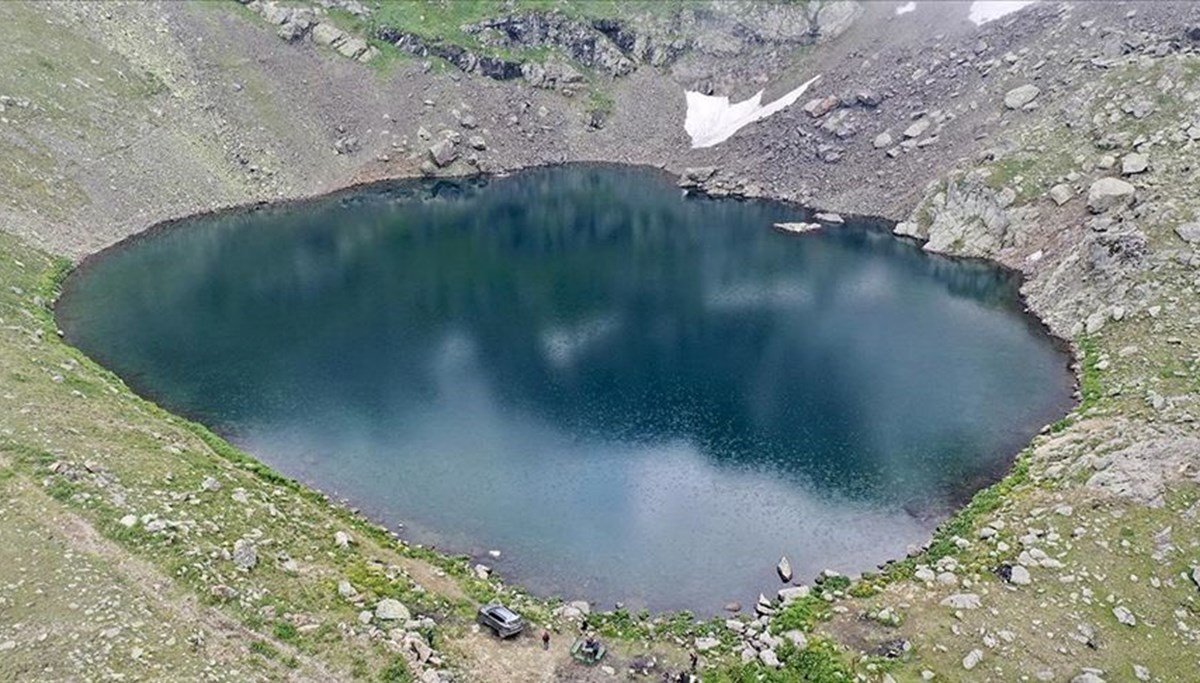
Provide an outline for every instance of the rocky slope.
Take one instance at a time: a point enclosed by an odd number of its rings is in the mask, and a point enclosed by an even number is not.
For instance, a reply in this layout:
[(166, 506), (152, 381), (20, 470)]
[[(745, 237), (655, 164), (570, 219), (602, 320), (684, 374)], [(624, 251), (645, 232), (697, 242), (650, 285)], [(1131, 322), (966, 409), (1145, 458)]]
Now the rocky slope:
[[(708, 677), (853, 675), (861, 680), (1188, 680), (1200, 666), (1199, 489), (1200, 209), (1200, 9), (1193, 2), (1040, 3), (980, 27), (966, 20), (969, 3), (924, 3), (898, 16), (899, 3), (682, 4), (657, 13), (560, 3), (476, 3), (466, 18), (438, 13), (469, 4), (426, 3), (420, 15), (349, 0), (274, 3), (0, 2), (0, 216), (3, 269), (3, 413), (0, 419), (0, 514), (16, 524), (0, 576), (1, 672), (40, 680), (112, 675), (335, 679), (373, 676), (395, 664), (429, 678), (549, 680), (591, 676), (527, 643), (500, 649), (463, 626), (472, 604), (498, 590), (469, 566), (367, 534), (371, 527), (259, 472), (214, 440), (132, 398), (116, 380), (56, 341), (46, 308), (57, 267), (47, 253), (78, 260), (163, 220), (227, 206), (300, 197), (393, 176), (471, 174), (580, 159), (665, 166), (709, 193), (778, 197), (825, 209), (888, 217), (932, 251), (994, 260), (1026, 273), (1026, 300), (1054, 333), (1074, 343), (1079, 363), (1081, 407), (1032, 443), (1009, 478), (976, 500), (912, 557), (853, 585), (837, 576), (766, 599), (755, 618), (680, 628), (619, 615), (594, 616), (616, 633), (649, 638), (617, 654), (619, 665), (656, 651), (660, 669), (682, 666), (686, 648), (700, 649)], [(742, 100), (762, 88), (768, 98), (821, 74), (804, 100), (709, 149), (692, 150), (682, 126), (685, 88)], [(30, 572), (63, 575), (69, 587), (89, 576), (123, 598), (66, 625), (82, 603), (58, 582), (30, 583)], [(584, 605), (556, 611), (532, 598), (523, 607), (566, 629)], [(201, 604), (178, 610), (153, 598), (163, 588)], [(37, 655), (46, 639), (71, 653), (66, 660)], [(425, 615), (400, 621), (386, 597)]]

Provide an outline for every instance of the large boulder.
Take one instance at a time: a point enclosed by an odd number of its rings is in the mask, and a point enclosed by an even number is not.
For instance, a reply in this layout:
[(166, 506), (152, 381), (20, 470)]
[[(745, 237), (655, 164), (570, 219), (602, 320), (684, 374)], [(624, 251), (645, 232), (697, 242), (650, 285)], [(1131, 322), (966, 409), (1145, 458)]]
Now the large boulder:
[(1125, 155), (1122, 159), (1122, 175), (1132, 175), (1142, 173), (1148, 170), (1149, 166), (1149, 157), (1145, 154), (1135, 152)]
[(784, 555), (780, 560), (776, 568), (777, 573), (780, 579), (784, 583), (789, 583), (793, 577), (793, 571), (788, 558)]
[(1040, 88), (1032, 84), (1026, 84), (1013, 89), (1007, 92), (1004, 98), (1004, 104), (1009, 109), (1015, 110), (1020, 109), (1033, 102), (1040, 93)]
[(908, 139), (916, 138), (923, 134), (931, 125), (932, 121), (928, 116), (924, 116), (915, 121), (906, 128), (903, 132), (903, 136)]
[(349, 36), (345, 32), (333, 25), (328, 23), (320, 23), (311, 29), (311, 35), (312, 39), (316, 44), (324, 46), (337, 46)]
[(408, 608), (396, 599), (386, 598), (378, 602), (375, 609), (375, 616), (378, 620), (407, 622), (412, 618)]
[(1068, 184), (1058, 184), (1050, 188), (1049, 195), (1052, 200), (1058, 207), (1071, 200), (1074, 195), (1074, 191)]
[(981, 601), (979, 595), (972, 593), (966, 593), (962, 594), (955, 594), (947, 597), (939, 603), (943, 606), (964, 610), (977, 609), (981, 607)]
[(808, 586), (793, 586), (780, 589), (777, 593), (778, 600), (785, 606), (790, 604), (795, 601), (806, 597), (810, 594), (811, 590)]
[(443, 139), (433, 145), (429, 148), (429, 156), (436, 166), (440, 168), (450, 164), (457, 158), (458, 153), (453, 142), (448, 139)]
[(248, 571), (256, 566), (257, 562), (257, 554), (255, 546), (251, 541), (244, 539), (239, 539), (234, 544), (232, 558), (235, 565), (241, 570)]
[(1105, 177), (1094, 182), (1089, 189), (1087, 200), (1088, 209), (1094, 213), (1102, 213), (1109, 210), (1129, 205), (1134, 201), (1136, 192), (1133, 185), (1117, 178)]
[(820, 118), (836, 108), (840, 105), (840, 100), (837, 96), (831, 95), (826, 97), (813, 99), (807, 102), (803, 107), (804, 111), (814, 118)]
[(1200, 243), (1200, 222), (1183, 223), (1176, 227), (1175, 231), (1179, 238), (1189, 243)]
[(368, 44), (360, 38), (348, 37), (335, 48), (342, 55), (352, 59), (357, 59), (367, 52), (369, 48)]

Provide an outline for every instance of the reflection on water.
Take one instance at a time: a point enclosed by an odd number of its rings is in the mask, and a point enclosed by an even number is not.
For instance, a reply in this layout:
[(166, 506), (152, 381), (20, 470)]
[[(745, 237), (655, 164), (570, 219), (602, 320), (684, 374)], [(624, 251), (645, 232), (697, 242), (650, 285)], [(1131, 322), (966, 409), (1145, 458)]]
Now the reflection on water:
[(385, 522), (405, 521), (411, 538), (459, 551), (504, 550), (498, 569), (538, 591), (709, 613), (731, 598), (747, 602), (770, 583), (775, 560), (787, 553), (802, 577), (823, 568), (860, 571), (924, 539), (941, 513), (1000, 474), (1009, 456), (1068, 404), (1070, 383), (1064, 358), (1017, 311), (1013, 281), (987, 266), (935, 258), (870, 226), (853, 224), (828, 234), (796, 236), (770, 230), (773, 222), (804, 220), (803, 212), (774, 203), (683, 199), (665, 177), (643, 170), (577, 166), (527, 172), (502, 180), (403, 184), (300, 206), (194, 221), (105, 255), (73, 278), (58, 314), (72, 341), (169, 407), (203, 420), (285, 473), (347, 497)]

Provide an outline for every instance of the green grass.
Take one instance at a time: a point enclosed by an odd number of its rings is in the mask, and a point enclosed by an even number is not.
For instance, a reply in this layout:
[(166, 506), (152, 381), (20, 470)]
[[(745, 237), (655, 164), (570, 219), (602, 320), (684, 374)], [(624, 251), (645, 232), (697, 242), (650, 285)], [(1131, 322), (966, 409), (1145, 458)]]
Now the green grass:
[[(687, 4), (687, 0), (528, 0), (408, 0), (403, 2), (384, 2), (379, 4), (368, 17), (357, 17), (343, 10), (331, 10), (327, 16), (340, 27), (363, 36), (374, 36), (377, 30), (385, 27), (409, 33), (431, 41), (464, 47), (482, 55), (522, 61), (544, 62), (555, 52), (547, 46), (533, 46), (513, 49), (483, 44), (477, 37), (462, 29), (466, 26), (507, 15), (531, 12), (556, 12), (579, 21), (590, 22), (599, 19), (628, 17), (633, 15), (672, 16)], [(387, 54), (389, 46), (377, 40), (374, 44), (386, 56), (377, 68), (385, 69), (399, 59), (402, 53)]]
[(279, 653), (275, 647), (266, 641), (256, 640), (250, 643), (249, 647), (250, 651), (260, 655), (268, 659), (275, 659)]
[(410, 683), (413, 679), (411, 674), (405, 661), (402, 657), (395, 657), (379, 672), (378, 679), (381, 683)]
[(1050, 428), (1051, 433), (1061, 433), (1087, 411), (1097, 405), (1103, 397), (1104, 391), (1100, 372), (1097, 366), (1100, 360), (1101, 352), (1099, 342), (1095, 337), (1083, 336), (1076, 341), (1080, 356), (1080, 402), (1072, 413), (1053, 423)]
[(848, 683), (855, 680), (855, 666), (848, 660), (844, 651), (826, 638), (813, 637), (804, 650), (798, 650), (789, 643), (782, 644), (776, 651), (782, 665), (778, 670), (766, 667), (756, 660), (748, 664), (728, 664), (703, 673), (702, 680), (706, 683)]
[(296, 642), (299, 637), (299, 634), (296, 628), (292, 623), (285, 621), (278, 621), (274, 623), (273, 632), (274, 637), (281, 642), (292, 643)]
[(594, 111), (599, 112), (607, 116), (612, 114), (616, 108), (616, 104), (614, 99), (610, 93), (599, 86), (593, 86), (589, 91), (587, 103), (587, 111)]

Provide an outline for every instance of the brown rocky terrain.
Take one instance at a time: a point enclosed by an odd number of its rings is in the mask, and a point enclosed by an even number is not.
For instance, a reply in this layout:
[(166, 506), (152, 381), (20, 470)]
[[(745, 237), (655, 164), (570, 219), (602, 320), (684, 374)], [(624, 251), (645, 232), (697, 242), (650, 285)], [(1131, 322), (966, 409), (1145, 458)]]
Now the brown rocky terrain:
[[(993, 260), (1025, 273), (1026, 303), (1077, 352), (1081, 406), (1020, 454), (1014, 472), (890, 570), (849, 584), (836, 577), (765, 600), (762, 617), (678, 629), (666, 622), (629, 626), (614, 667), (657, 653), (659, 668), (678, 668), (695, 647), (711, 680), (901, 680), (1192, 681), (1200, 669), (1200, 434), (1200, 296), (1200, 5), (1188, 2), (1041, 2), (979, 27), (967, 19), (971, 2), (924, 3), (899, 16), (900, 2), (751, 3), (723, 2), (628, 6), (494, 3), (457, 23), (432, 25), (453, 3), (229, 2), (0, 2), (0, 273), (3, 277), (0, 480), (5, 562), (0, 565), (0, 679), (37, 680), (379, 679), (396, 656), (420, 680), (604, 680), (605, 670), (583, 670), (527, 641), (500, 646), (467, 627), (472, 604), (504, 590), (457, 563), (368, 534), (369, 525), (236, 459), (220, 441), (132, 397), (118, 380), (56, 340), (48, 307), (62, 256), (76, 262), (160, 222), (226, 207), (299, 198), (391, 177), (488, 173), (577, 160), (663, 166), (706, 193), (780, 198), (823, 210), (885, 217), (932, 252)], [(820, 74), (801, 101), (707, 149), (692, 149), (684, 129), (685, 88), (742, 100), (761, 90), (771, 99)], [(519, 598), (564, 636), (581, 608)], [(386, 598), (402, 600), (408, 620), (379, 610)]]

